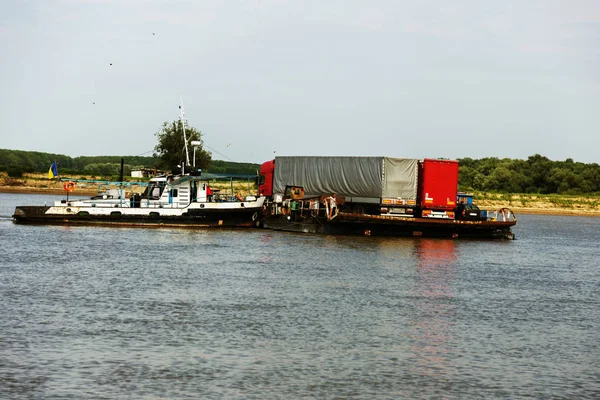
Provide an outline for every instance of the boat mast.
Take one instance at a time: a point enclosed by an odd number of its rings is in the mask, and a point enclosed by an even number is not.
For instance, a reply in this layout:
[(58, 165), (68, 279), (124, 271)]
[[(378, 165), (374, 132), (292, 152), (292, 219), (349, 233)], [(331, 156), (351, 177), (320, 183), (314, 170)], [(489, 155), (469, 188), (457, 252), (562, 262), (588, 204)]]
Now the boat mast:
[(184, 139), (184, 143), (186, 158), (186, 164), (184, 165), (188, 166), (190, 165), (188, 147), (186, 134), (185, 129), (185, 123), (186, 125), (185, 118), (185, 114), (183, 106), (183, 102), (181, 98), (181, 105), (179, 106), (180, 112), (180, 120), (182, 124), (183, 133)]

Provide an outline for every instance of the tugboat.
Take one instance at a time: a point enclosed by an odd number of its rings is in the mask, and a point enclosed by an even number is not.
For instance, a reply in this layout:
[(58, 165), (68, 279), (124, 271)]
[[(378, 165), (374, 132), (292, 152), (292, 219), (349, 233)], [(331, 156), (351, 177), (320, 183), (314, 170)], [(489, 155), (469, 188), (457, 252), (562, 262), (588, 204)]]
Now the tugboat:
[[(90, 198), (69, 200), (69, 194), (75, 187), (75, 181), (67, 181), (64, 186), (68, 199), (58, 200), (51, 206), (17, 206), (12, 217), (15, 223), (44, 224), (72, 224), (95, 225), (138, 226), (230, 227), (252, 227), (260, 215), (265, 198), (254, 196), (221, 196), (210, 188), (208, 177), (194, 171), (187, 173), (183, 170), (181, 175), (172, 175), (155, 177), (150, 180), (142, 194), (133, 192), (126, 194), (126, 189), (131, 188), (132, 184), (124, 182), (110, 182), (111, 186), (116, 186), (120, 189), (109, 189)], [(189, 166), (183, 106), (180, 106), (180, 118), (184, 126), (184, 140), (186, 144), (186, 157)]]
[(143, 194), (134, 194), (128, 198), (123, 194), (123, 190), (111, 189), (100, 195), (78, 200), (59, 200), (52, 206), (17, 206), (13, 216), (14, 223), (47, 224), (83, 224), (133, 226), (147, 225), (156, 226), (219, 227), (252, 227), (259, 216), (265, 197), (247, 196), (241, 199), (221, 198), (209, 195), (210, 187), (203, 176), (185, 175), (173, 178), (169, 183), (169, 177), (158, 177), (151, 179)]

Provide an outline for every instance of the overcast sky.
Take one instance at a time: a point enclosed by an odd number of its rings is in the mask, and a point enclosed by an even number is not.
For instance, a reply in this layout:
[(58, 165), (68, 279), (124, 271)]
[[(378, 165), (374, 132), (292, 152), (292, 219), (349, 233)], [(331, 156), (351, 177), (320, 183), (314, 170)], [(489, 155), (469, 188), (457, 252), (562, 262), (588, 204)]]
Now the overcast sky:
[(203, 131), (205, 143), (215, 159), (260, 163), (278, 155), (377, 155), (414, 158), (434, 157), (457, 158), (507, 157), (524, 159), (537, 153), (556, 160), (600, 162), (600, 0), (408, 1), (321, 0), (317, 1), (87, 0), (3, 0), (0, 15), (0, 148), (64, 154), (73, 157), (87, 155), (150, 155), (163, 122), (178, 119), (178, 106), (182, 97), (189, 125)]

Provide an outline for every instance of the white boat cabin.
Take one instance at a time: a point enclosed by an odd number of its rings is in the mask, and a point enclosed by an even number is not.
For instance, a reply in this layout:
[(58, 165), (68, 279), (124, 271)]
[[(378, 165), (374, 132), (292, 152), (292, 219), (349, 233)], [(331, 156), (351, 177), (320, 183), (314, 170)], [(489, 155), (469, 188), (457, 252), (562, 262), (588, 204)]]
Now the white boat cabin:
[(194, 203), (217, 203), (243, 201), (256, 201), (256, 196), (248, 196), (244, 199), (227, 196), (221, 196), (218, 190), (211, 190), (208, 181), (200, 176), (186, 175), (182, 176), (164, 176), (152, 178), (142, 194), (133, 193), (129, 198), (122, 189), (111, 189), (89, 199), (69, 200), (70, 206), (115, 207), (148, 208), (180, 208), (187, 207)]

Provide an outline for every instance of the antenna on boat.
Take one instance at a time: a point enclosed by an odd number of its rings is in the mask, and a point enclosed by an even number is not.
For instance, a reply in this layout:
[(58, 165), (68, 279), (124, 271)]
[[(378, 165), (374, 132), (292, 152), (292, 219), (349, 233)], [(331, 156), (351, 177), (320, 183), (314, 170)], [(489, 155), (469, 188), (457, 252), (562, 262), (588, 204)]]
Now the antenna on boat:
[(186, 122), (185, 121), (185, 113), (184, 111), (182, 98), (180, 98), (181, 104), (179, 107), (180, 111), (180, 120), (182, 124), (183, 133), (184, 139), (184, 144), (186, 156), (186, 164), (184, 164), (190, 166), (188, 147), (186, 134), (185, 129)]

